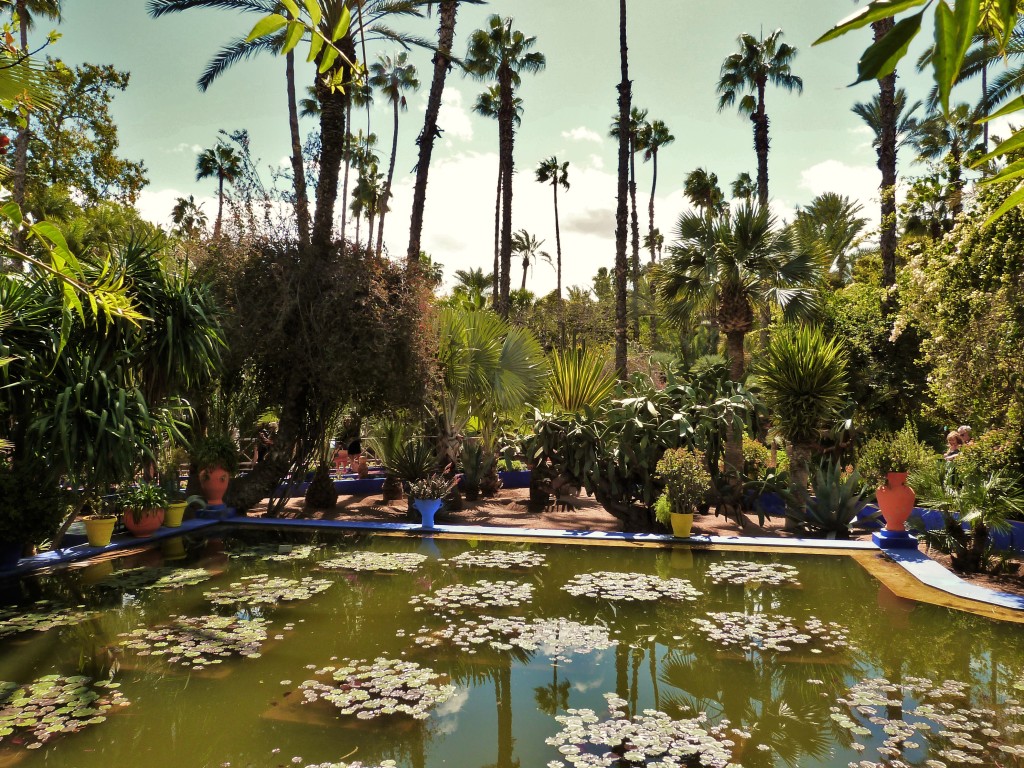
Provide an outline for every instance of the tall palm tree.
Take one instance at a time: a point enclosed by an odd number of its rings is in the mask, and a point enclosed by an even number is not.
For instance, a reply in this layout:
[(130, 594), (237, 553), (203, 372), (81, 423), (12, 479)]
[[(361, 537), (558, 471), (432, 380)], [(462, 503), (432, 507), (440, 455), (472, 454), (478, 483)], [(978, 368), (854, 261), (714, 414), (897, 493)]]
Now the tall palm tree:
[(658, 167), (657, 162), (659, 150), (664, 147), (674, 142), (675, 138), (670, 132), (667, 126), (663, 121), (655, 119), (644, 125), (638, 140), (640, 150), (644, 152), (643, 161), (652, 163), (652, 183), (648, 209), (649, 217), (649, 226), (648, 235), (645, 239), (647, 248), (650, 252), (652, 265), (655, 262), (655, 245), (653, 234), (656, 230), (655, 225), (655, 199), (658, 176)]
[[(407, 253), (407, 264), (411, 267), (418, 262), (429, 170), (434, 142), (439, 133), (438, 121), (445, 81), (452, 64), (452, 53), (459, 1), (455, 0), (440, 0), (439, 7), (438, 43), (434, 50), (432, 79), (425, 112), (423, 128), (416, 141), (419, 148), (410, 222), (410, 238)], [(462, 0), (462, 2), (477, 3), (481, 0)], [(433, 3), (427, 2), (428, 13), (432, 9)]]
[(850, 278), (850, 267), (849, 252), (868, 223), (866, 219), (858, 215), (862, 209), (860, 205), (851, 201), (848, 197), (829, 192), (816, 196), (807, 207), (797, 209), (794, 225), (798, 234), (807, 242), (817, 242), (821, 248), (828, 265), (827, 269), (838, 285), (843, 285)]
[(472, 268), (468, 270), (455, 270), (454, 275), (456, 282), (454, 293), (467, 296), (475, 304), (479, 303), (483, 307), (482, 300), (486, 291), (491, 285), (493, 277), (491, 274), (485, 274), (482, 268)]
[(691, 203), (699, 208), (704, 216), (709, 217), (722, 214), (728, 210), (728, 204), (725, 200), (725, 196), (718, 184), (718, 176), (704, 168), (697, 168), (686, 175), (684, 182), (684, 194)]
[(741, 172), (731, 184), (732, 198), (749, 201), (756, 195), (756, 185), (748, 172)]
[(964, 186), (963, 175), (966, 153), (976, 145), (982, 137), (982, 128), (976, 121), (979, 116), (964, 102), (945, 113), (938, 109), (919, 124), (912, 140), (917, 151), (919, 160), (944, 162), (949, 181), (950, 195), (950, 208), (954, 221), (963, 211), (962, 195)]
[(369, 84), (382, 92), (393, 107), (393, 140), (389, 167), (380, 202), (380, 206), (376, 253), (379, 258), (382, 250), (385, 214), (389, 210), (393, 177), (397, 153), (399, 118), (399, 111), (407, 109), (406, 92), (418, 90), (419, 86), (415, 67), (408, 63), (408, 54), (402, 51), (393, 59), (388, 56), (381, 55), (378, 61), (370, 65)]
[(536, 37), (526, 37), (522, 32), (512, 29), (512, 20), (495, 14), (488, 19), (487, 28), (475, 31), (470, 38), (464, 64), (465, 70), (475, 78), (483, 80), (495, 79), (499, 87), (499, 149), (502, 192), (502, 218), (500, 252), (499, 294), (496, 309), (501, 317), (507, 317), (509, 308), (510, 269), (512, 246), (512, 176), (514, 171), (515, 91), (520, 85), (522, 73), (538, 73), (544, 69), (546, 61), (542, 53), (531, 50), (536, 45)]
[[(291, 148), (290, 158), (295, 194), (295, 214), (300, 247), (308, 247), (310, 231), (309, 205), (302, 151), (302, 139), (299, 128), (294, 53), (289, 51), (285, 58), (286, 90)], [(246, 38), (235, 38), (222, 48), (207, 65), (197, 84), (201, 92), (206, 92), (216, 79), (234, 64), (262, 52), (277, 53), (283, 44), (284, 33), (247, 42)], [(278, 0), (149, 0), (147, 8), (149, 15), (154, 18), (195, 8), (214, 8), (256, 14), (263, 16), (277, 12), (281, 6)]]
[(556, 239), (557, 275), (557, 298), (560, 303), (562, 299), (562, 256), (560, 240), (560, 229), (558, 207), (558, 187), (561, 186), (565, 191), (569, 191), (570, 185), (567, 177), (569, 161), (559, 164), (557, 157), (553, 156), (540, 162), (535, 173), (537, 183), (550, 183), (553, 193)]
[(657, 258), (651, 262), (653, 263), (660, 261), (662, 251), (664, 244), (664, 236), (657, 227), (651, 232), (644, 236), (644, 248), (651, 251), (654, 255), (656, 252)]
[(191, 194), (187, 198), (181, 197), (177, 198), (171, 214), (172, 221), (180, 233), (189, 239), (205, 228), (208, 218)]
[[(503, 167), (499, 157), (499, 164), (496, 189), (495, 218), (494, 231), (492, 305), (496, 305), (499, 293), (501, 216)], [(478, 95), (472, 109), (477, 114), (497, 120), (500, 109), (500, 85), (491, 85), (483, 92)], [(513, 121), (516, 126), (521, 124), (523, 105), (521, 98), (515, 97), (513, 101), (514, 116)]]
[[(819, 279), (815, 254), (785, 229), (778, 227), (776, 219), (767, 208), (746, 201), (735, 211), (719, 217), (710, 217), (691, 212), (684, 212), (678, 220), (675, 243), (669, 248), (670, 256), (660, 265), (655, 278), (655, 289), (670, 319), (684, 322), (694, 314), (716, 317), (720, 331), (725, 334), (731, 379), (738, 382), (744, 379), (746, 368), (744, 353), (745, 337), (754, 328), (756, 311), (778, 306), (787, 319), (808, 316), (816, 307), (815, 285)], [(742, 470), (742, 436), (731, 434), (725, 455), (729, 469)]]
[[(624, 381), (627, 374), (627, 309), (626, 305), (627, 255), (627, 204), (629, 169), (629, 139), (624, 131), (619, 133), (618, 142), (615, 269), (615, 365), (618, 377)], [(620, 80), (618, 87), (618, 125), (627, 125), (631, 107), (631, 83), (628, 72), (627, 19), (626, 0), (619, 0), (619, 32)]]
[(198, 156), (196, 162), (196, 181), (216, 177), (218, 185), (218, 210), (213, 233), (214, 239), (218, 239), (221, 233), (223, 216), (224, 196), (224, 182), (234, 182), (241, 170), (241, 158), (233, 147), (220, 141), (214, 147), (203, 150)]
[(718, 111), (735, 105), (741, 114), (750, 118), (754, 127), (754, 144), (757, 160), (758, 203), (762, 206), (767, 206), (769, 194), (768, 181), (769, 121), (765, 108), (765, 91), (769, 84), (802, 94), (803, 84), (801, 78), (792, 74), (791, 65), (797, 53), (795, 48), (780, 41), (782, 30), (778, 28), (766, 38), (758, 39), (746, 32), (738, 37), (740, 50), (724, 59), (716, 91), (719, 95)]
[[(919, 121), (916, 115), (917, 110), (921, 108), (923, 102), (917, 101), (910, 105), (905, 89), (900, 88), (895, 92), (893, 102), (895, 112), (897, 116), (895, 130), (896, 148), (897, 152), (905, 145), (914, 141), (919, 125)], [(883, 120), (879, 94), (875, 94), (869, 102), (857, 102), (850, 110), (858, 115), (871, 130), (873, 134), (872, 145), (877, 152), (880, 146)]]
[[(650, 129), (646, 119), (648, 110), (632, 107), (626, 124), (629, 147), (629, 181), (631, 242), (630, 275), (633, 286), (631, 301), (631, 311), (634, 341), (638, 341), (640, 332), (638, 283), (640, 271), (639, 266), (639, 236), (638, 215), (636, 199), (636, 183), (635, 160), (636, 154), (640, 149), (639, 142), (641, 134)], [(613, 138), (619, 137), (621, 123), (618, 116), (614, 116), (609, 135)]]
[[(20, 55), (26, 57), (30, 54), (29, 35), (37, 17), (42, 17), (52, 21), (59, 21), (61, 17), (61, 0), (15, 0), (11, 8), (18, 21)], [(12, 188), (13, 201), (23, 208), (25, 204), (27, 179), (28, 147), (30, 114), (26, 112), (23, 116), (24, 124), (19, 126), (13, 145), (14, 156)], [(13, 236), (16, 247), (23, 250), (23, 234), (19, 229)]]
[(551, 259), (549, 253), (539, 250), (545, 241), (536, 238), (526, 230), (522, 229), (514, 233), (512, 239), (513, 252), (522, 258), (523, 277), (520, 290), (525, 291), (526, 287), (527, 272), (531, 265), (535, 265), (539, 259), (551, 264)]

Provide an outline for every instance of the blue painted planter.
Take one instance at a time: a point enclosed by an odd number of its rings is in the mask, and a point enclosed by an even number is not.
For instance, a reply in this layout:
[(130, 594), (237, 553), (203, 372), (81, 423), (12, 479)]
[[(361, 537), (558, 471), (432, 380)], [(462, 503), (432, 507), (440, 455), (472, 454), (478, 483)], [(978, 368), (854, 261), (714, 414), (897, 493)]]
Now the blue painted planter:
[[(1004, 532), (989, 531), (989, 535), (995, 549), (1019, 552), (1024, 552), (1024, 522), (1010, 521), (1010, 531)], [(937, 530), (943, 528), (944, 522), (943, 514), (939, 511), (915, 507), (911, 517), (920, 521), (926, 530)]]
[(438, 511), (444, 502), (440, 499), (413, 499), (413, 505), (421, 515), (422, 521), (422, 528), (427, 529), (434, 529), (434, 518), (437, 511)]
[(512, 471), (501, 471), (498, 473), (504, 488), (529, 488), (532, 474), (530, 470), (514, 470)]

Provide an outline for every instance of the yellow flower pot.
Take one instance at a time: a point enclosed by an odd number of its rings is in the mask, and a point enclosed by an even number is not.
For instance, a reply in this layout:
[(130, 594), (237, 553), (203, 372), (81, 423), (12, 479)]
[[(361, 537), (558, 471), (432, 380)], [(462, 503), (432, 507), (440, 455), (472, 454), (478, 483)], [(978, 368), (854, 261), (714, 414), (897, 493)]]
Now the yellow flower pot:
[(116, 517), (112, 516), (108, 517), (101, 517), (89, 516), (84, 519), (87, 537), (89, 545), (95, 547), (105, 547), (110, 544), (112, 535), (116, 521)]
[(689, 538), (692, 530), (694, 516), (693, 513), (679, 513), (671, 512), (671, 526), (673, 531), (673, 535), (678, 538)]
[(184, 514), (187, 506), (186, 502), (170, 503), (166, 509), (163, 524), (165, 527), (176, 528), (181, 526)]

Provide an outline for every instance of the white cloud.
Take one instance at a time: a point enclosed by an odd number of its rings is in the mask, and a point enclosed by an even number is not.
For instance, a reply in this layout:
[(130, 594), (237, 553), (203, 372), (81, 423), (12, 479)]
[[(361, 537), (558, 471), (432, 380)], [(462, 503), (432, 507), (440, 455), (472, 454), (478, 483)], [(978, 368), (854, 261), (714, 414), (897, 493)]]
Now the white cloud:
[(872, 165), (848, 165), (838, 160), (826, 160), (802, 171), (799, 187), (808, 190), (815, 196), (827, 192), (832, 192), (847, 196), (852, 200), (859, 202), (863, 208), (861, 215), (868, 219), (872, 226), (878, 226), (880, 215), (878, 206), (880, 177), (878, 169)]
[[(160, 226), (168, 228), (174, 225), (171, 220), (171, 214), (178, 198), (187, 197), (189, 193), (173, 189), (156, 190), (150, 189), (144, 189), (141, 193), (136, 206), (142, 218)], [(207, 216), (211, 223), (216, 216), (217, 204), (216, 197), (196, 197), (196, 203)]]
[(600, 170), (604, 168), (604, 159), (599, 155), (595, 154), (591, 154), (589, 157), (589, 161), (592, 168)]
[(168, 151), (177, 154), (195, 154), (197, 155), (203, 151), (203, 147), (197, 144), (192, 144), (184, 142), (177, 145)]
[(601, 135), (585, 126), (581, 126), (570, 130), (562, 131), (561, 136), (574, 141), (585, 141), (601, 143), (602, 139)]
[(442, 103), (438, 119), (438, 126), (443, 132), (442, 136), (446, 139), (446, 145), (451, 146), (453, 138), (469, 142), (473, 137), (473, 125), (469, 114), (464, 106), (463, 95), (457, 88), (447, 87), (442, 91)]

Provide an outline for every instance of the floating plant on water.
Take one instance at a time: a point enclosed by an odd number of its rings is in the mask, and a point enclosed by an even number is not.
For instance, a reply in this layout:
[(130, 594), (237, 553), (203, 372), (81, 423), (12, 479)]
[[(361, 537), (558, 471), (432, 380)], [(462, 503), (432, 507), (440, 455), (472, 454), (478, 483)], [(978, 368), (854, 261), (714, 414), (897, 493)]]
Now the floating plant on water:
[(508, 570), (517, 569), (527, 569), (541, 566), (545, 564), (547, 558), (543, 554), (530, 551), (503, 551), (499, 550), (481, 551), (474, 551), (470, 550), (448, 558), (448, 562), (460, 568), (484, 568)]
[(579, 623), (565, 618), (527, 620), (520, 617), (501, 618), (482, 615), (479, 620), (468, 620), (432, 631), (424, 626), (413, 640), (422, 648), (436, 647), (446, 642), (474, 654), (477, 648), (484, 645), (498, 651), (507, 651), (516, 648), (528, 651), (541, 651), (555, 662), (569, 663), (570, 659), (566, 654), (581, 654), (609, 648), (618, 642), (610, 638), (606, 627)]
[(65, 677), (58, 675), (46, 675), (25, 686), (0, 681), (0, 744), (6, 740), (29, 749), (39, 748), (56, 735), (77, 732), (88, 726), (104, 722), (106, 713), (114, 707), (126, 706), (130, 703), (116, 689), (120, 684), (105, 680), (93, 682), (90, 677), (80, 676)]
[(298, 686), (306, 704), (321, 700), (334, 704), (343, 715), (354, 715), (360, 719), (372, 719), (386, 715), (405, 714), (417, 719), (426, 719), (430, 708), (449, 699), (456, 689), (453, 685), (441, 684), (443, 678), (431, 669), (412, 662), (380, 657), (369, 663), (364, 660), (343, 660), (339, 666), (327, 666), (314, 671), (315, 679), (305, 681)]
[(441, 588), (431, 595), (414, 595), (409, 602), (417, 611), (421, 611), (426, 607), (431, 607), (443, 614), (460, 612), (466, 609), (476, 608), (517, 607), (532, 600), (533, 592), (533, 585), (507, 581), (496, 581), (478, 580), (473, 584), (465, 585), (459, 584)]
[(693, 601), (702, 594), (689, 581), (679, 578), (662, 579), (656, 576), (639, 573), (615, 572), (602, 571), (578, 575), (561, 588), (575, 596), (583, 596), (614, 601), (655, 601), (662, 599)]
[[(133, 652), (138, 656), (163, 657), (167, 662), (202, 669), (209, 665), (220, 664), (224, 658), (237, 655), (249, 658), (260, 658), (260, 650), (268, 635), (269, 621), (259, 617), (244, 620), (235, 616), (227, 617), (209, 615), (196, 617), (173, 617), (173, 624), (152, 628), (139, 628), (129, 632), (120, 634), (122, 647)], [(283, 627), (284, 631), (292, 629), (294, 625), (288, 624)]]
[(86, 610), (86, 605), (69, 606), (53, 601), (41, 600), (25, 608), (0, 610), (0, 638), (28, 631), (47, 631), (55, 628), (79, 624), (90, 619), (97, 614), (94, 610)]
[(242, 577), (241, 581), (232, 583), (226, 588), (210, 590), (204, 593), (204, 598), (217, 605), (232, 605), (240, 603), (251, 604), (271, 604), (283, 601), (305, 600), (329, 588), (334, 582), (305, 576), (300, 580), (278, 577), (271, 577), (264, 574)]
[(180, 569), (164, 567), (147, 567), (143, 566), (114, 572), (95, 584), (95, 588), (125, 590), (140, 589), (163, 590), (198, 584), (211, 578), (211, 574), (204, 569)]
[(332, 763), (323, 763), (304, 766), (307, 768), (397, 768), (397, 762), (393, 760), (386, 760), (378, 764), (372, 765), (364, 764), (360, 762), (348, 763), (344, 762)]
[(376, 552), (370, 551), (354, 551), (343, 554), (338, 557), (323, 561), (319, 564), (321, 568), (336, 570), (344, 570), (374, 572), (415, 572), (427, 560), (427, 556), (419, 553)]
[(300, 544), (293, 545), (262, 544), (248, 546), (242, 549), (234, 550), (229, 552), (229, 557), (235, 559), (257, 559), (267, 562), (285, 562), (308, 559), (320, 548), (316, 545)]
[[(968, 765), (1003, 766), (1022, 764), (1016, 758), (1024, 757), (1024, 708), (1016, 698), (1003, 701), (998, 711), (989, 707), (970, 707), (967, 700), (969, 689), (967, 684), (950, 680), (937, 684), (926, 678), (908, 677), (898, 684), (883, 678), (872, 678), (857, 683), (837, 702), (845, 707), (832, 707), (831, 717), (837, 725), (855, 737), (869, 737), (878, 730), (885, 734), (884, 742), (874, 748), (881, 756), (880, 763), (867, 760), (849, 764), (855, 768), (878, 768), (908, 764), (921, 765), (921, 756), (929, 758), (922, 763), (929, 768), (957, 768)], [(900, 717), (891, 719), (885, 716), (895, 707)], [(862, 752), (869, 747), (855, 742), (853, 748)], [(915, 753), (904, 758), (906, 751)], [(863, 724), (866, 720), (874, 729)]]
[(714, 584), (758, 584), (774, 586), (785, 585), (799, 585), (799, 571), (794, 567), (786, 565), (729, 560), (711, 564), (707, 570), (708, 577)]
[[(547, 744), (557, 747), (569, 765), (590, 768), (621, 766), (656, 766), (660, 768), (681, 768), (685, 766), (701, 766), (705, 768), (725, 768), (730, 765), (732, 741), (726, 737), (728, 720), (712, 727), (703, 713), (695, 718), (677, 720), (660, 711), (647, 709), (632, 718), (627, 718), (624, 710), (626, 701), (606, 692), (610, 715), (602, 720), (591, 709), (569, 709), (566, 714), (554, 718), (563, 726), (561, 731), (546, 740)], [(565, 768), (566, 764), (560, 760), (547, 762), (547, 768)]]
[(818, 655), (824, 650), (848, 647), (848, 629), (834, 622), (824, 622), (812, 616), (799, 625), (796, 620), (786, 616), (760, 613), (725, 612), (713, 613), (708, 612), (708, 619), (691, 619), (704, 633), (707, 639), (724, 647), (738, 646), (744, 650), (777, 653), (789, 652), (798, 646)]

